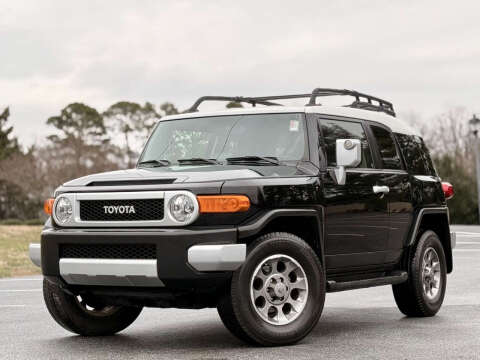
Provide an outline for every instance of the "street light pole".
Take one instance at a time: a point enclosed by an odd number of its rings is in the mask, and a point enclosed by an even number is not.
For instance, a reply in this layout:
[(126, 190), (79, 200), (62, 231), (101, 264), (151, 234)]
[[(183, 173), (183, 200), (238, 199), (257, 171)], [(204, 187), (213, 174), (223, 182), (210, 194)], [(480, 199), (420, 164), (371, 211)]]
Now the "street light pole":
[(479, 218), (479, 224), (480, 222), (480, 146), (479, 148), (480, 144), (478, 133), (478, 129), (477, 129), (480, 123), (480, 119), (475, 116), (477, 115), (473, 115), (472, 119), (469, 120), (469, 125), (470, 123), (473, 127), (473, 128), (472, 132), (474, 136), (474, 145), (473, 143), (474, 148), (476, 167), (476, 172), (477, 192), (477, 199)]

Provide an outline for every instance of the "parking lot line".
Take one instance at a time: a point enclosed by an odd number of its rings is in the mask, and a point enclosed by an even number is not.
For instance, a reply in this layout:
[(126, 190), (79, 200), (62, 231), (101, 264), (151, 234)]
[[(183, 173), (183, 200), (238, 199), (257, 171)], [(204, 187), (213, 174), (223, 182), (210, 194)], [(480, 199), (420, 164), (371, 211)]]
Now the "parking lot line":
[(35, 292), (42, 291), (42, 289), (5, 289), (1, 289), (0, 292)]
[(456, 235), (462, 237), (480, 237), (480, 233), (464, 232), (456, 232)]
[(7, 278), (9, 279), (0, 279), (0, 282), (9, 282), (26, 281), (40, 281), (44, 279), (42, 278), (26, 279), (20, 278), (22, 279), (11, 278)]

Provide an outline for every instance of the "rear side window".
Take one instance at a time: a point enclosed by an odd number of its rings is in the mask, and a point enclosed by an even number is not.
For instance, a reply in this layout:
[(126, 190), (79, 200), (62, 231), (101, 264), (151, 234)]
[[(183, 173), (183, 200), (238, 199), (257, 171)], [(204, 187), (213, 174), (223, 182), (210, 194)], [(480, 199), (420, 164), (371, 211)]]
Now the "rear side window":
[(362, 161), (356, 168), (373, 168), (373, 161), (366, 135), (361, 123), (356, 122), (333, 120), (321, 119), (320, 122), (322, 132), (325, 145), (325, 151), (326, 153), (328, 166), (336, 166), (336, 139), (360, 139), (362, 146)]
[(395, 134), (399, 144), (409, 172), (416, 175), (429, 175), (436, 176), (436, 172), (428, 150), (420, 137), (412, 135), (399, 134)]
[(372, 125), (370, 127), (375, 138), (380, 154), (383, 169), (402, 169), (401, 160), (397, 150), (393, 136), (390, 131), (384, 128), (377, 126)]

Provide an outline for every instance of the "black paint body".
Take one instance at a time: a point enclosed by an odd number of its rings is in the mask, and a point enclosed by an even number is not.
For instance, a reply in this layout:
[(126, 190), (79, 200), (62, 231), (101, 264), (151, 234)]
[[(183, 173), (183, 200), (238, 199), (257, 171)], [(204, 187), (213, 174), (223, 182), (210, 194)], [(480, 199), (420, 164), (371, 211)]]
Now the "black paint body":
[[(157, 245), (158, 263), (158, 275), (171, 291), (165, 295), (163, 290), (155, 293), (159, 299), (170, 298), (175, 291), (188, 290), (192, 295), (206, 287), (217, 293), (232, 273), (199, 273), (187, 264), (187, 248), (197, 243), (249, 243), (264, 233), (272, 231), (287, 231), (301, 236), (315, 249), (327, 273), (327, 280), (345, 281), (353, 279), (364, 279), (404, 268), (404, 261), (422, 225), (422, 216), (428, 214), (438, 226), (438, 231), (444, 245), (449, 263), (448, 270), (452, 270), (448, 213), (440, 180), (436, 174), (427, 151), (420, 140), (408, 135), (392, 134), (399, 157), (400, 169), (383, 169), (381, 154), (370, 126), (378, 124), (363, 120), (318, 114), (307, 114), (308, 150), (303, 161), (279, 166), (247, 166), (258, 173), (257, 177), (242, 178), (228, 177), (228, 171), (241, 168), (241, 166), (200, 166), (198, 172), (225, 171), (226, 179), (215, 181), (156, 183), (143, 186), (139, 183), (102, 186), (62, 186), (56, 193), (155, 190), (187, 190), (197, 194), (244, 194), (249, 197), (252, 205), (248, 212), (232, 214), (203, 214), (193, 225), (180, 229), (121, 229), (117, 228), (87, 229), (61, 229), (49, 220), (42, 235), (42, 271), (50, 280), (62, 283), (59, 273), (59, 246), (63, 243), (153, 243)], [(321, 123), (327, 119), (357, 123), (362, 126), (369, 144), (374, 167), (347, 169), (346, 185), (339, 185), (327, 158)], [(145, 304), (152, 306), (175, 306), (184, 307), (214, 306), (214, 300), (202, 302), (190, 295), (184, 303), (177, 302), (147, 301), (153, 290), (143, 289), (108, 289), (95, 287), (87, 290), (105, 295), (120, 294), (126, 299), (134, 292), (138, 299), (143, 298)], [(388, 186), (391, 190), (387, 195), (375, 194), (372, 190), (373, 186)], [(165, 171), (161, 168), (141, 171)]]

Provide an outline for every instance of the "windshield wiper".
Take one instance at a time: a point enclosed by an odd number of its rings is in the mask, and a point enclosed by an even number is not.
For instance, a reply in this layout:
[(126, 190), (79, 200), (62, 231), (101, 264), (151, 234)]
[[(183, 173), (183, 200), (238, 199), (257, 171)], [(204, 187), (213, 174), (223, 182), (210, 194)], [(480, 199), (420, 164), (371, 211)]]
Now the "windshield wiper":
[(243, 156), (239, 157), (234, 157), (226, 158), (227, 163), (248, 163), (263, 164), (267, 163), (269, 165), (280, 165), (280, 164), (279, 160), (275, 157), (250, 156)]
[(191, 158), (189, 159), (179, 159), (177, 160), (180, 165), (191, 164), (210, 164), (217, 165), (221, 164), (220, 162), (214, 159), (200, 158)]
[(159, 167), (168, 166), (170, 165), (170, 161), (161, 159), (162, 160), (151, 159), (153, 160), (148, 160), (139, 162), (138, 165), (138, 166), (145, 165), (151, 165), (151, 167)]

